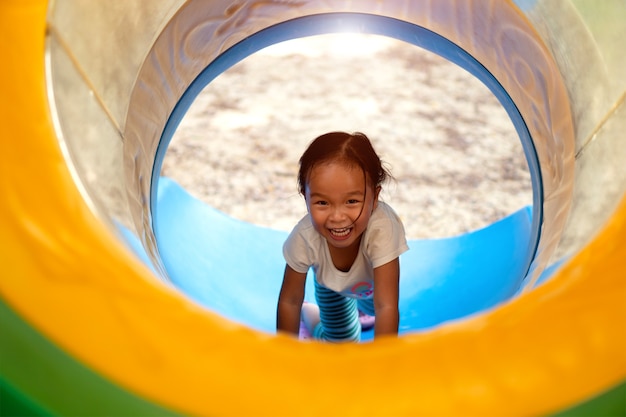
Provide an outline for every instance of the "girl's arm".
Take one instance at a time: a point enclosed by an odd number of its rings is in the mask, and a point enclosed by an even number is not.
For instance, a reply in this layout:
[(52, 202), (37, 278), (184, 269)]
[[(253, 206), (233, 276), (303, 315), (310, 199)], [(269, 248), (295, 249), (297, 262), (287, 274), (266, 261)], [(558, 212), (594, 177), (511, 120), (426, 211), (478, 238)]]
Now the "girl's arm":
[(301, 310), (305, 292), (306, 273), (300, 273), (294, 270), (286, 264), (281, 290), (278, 301), (277, 312), (277, 331), (282, 331), (290, 333), (297, 336), (299, 334)]
[(388, 263), (374, 269), (374, 306), (376, 315), (375, 322), (375, 337), (386, 335), (398, 335), (399, 315), (398, 301), (399, 299), (399, 278), (400, 272), (399, 257)]

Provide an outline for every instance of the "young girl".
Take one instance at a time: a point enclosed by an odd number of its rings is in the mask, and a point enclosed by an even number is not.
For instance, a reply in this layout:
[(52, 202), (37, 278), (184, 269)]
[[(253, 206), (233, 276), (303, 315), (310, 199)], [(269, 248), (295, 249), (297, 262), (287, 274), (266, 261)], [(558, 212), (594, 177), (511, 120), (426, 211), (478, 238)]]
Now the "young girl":
[[(382, 165), (368, 138), (362, 133), (331, 132), (316, 138), (301, 157), (298, 178), (299, 191), (305, 198), (308, 214), (300, 220), (288, 237), (283, 248), (286, 265), (277, 308), (277, 330), (298, 335), (301, 319), (314, 338), (333, 342), (360, 341), (361, 329), (358, 310), (375, 317), (375, 336), (398, 334), (399, 256), (408, 249), (403, 226), (395, 211), (378, 199), (382, 184), (390, 175)], [(315, 295), (317, 304), (303, 303), (307, 272), (312, 266), (315, 277)]]

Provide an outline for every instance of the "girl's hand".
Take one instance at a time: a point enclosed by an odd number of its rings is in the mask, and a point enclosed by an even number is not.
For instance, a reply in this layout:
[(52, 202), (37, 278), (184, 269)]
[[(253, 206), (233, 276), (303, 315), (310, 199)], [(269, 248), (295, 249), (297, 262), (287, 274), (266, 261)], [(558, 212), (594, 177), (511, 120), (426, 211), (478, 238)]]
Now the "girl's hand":
[(374, 305), (376, 316), (374, 330), (375, 328), (375, 337), (386, 335), (398, 335), (399, 317), (398, 301), (399, 299), (399, 280), (400, 272), (399, 257), (388, 263), (374, 269)]
[(306, 277), (306, 273), (300, 273), (294, 270), (286, 264), (281, 290), (278, 301), (277, 312), (277, 331), (283, 331), (298, 336), (299, 334), (301, 310), (304, 299)]

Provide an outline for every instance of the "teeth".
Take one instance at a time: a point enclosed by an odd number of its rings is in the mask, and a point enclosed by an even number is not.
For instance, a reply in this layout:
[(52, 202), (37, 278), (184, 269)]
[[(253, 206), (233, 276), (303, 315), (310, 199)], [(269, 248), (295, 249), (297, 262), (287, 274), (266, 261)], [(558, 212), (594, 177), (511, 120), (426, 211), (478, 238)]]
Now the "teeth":
[(349, 228), (343, 228), (341, 229), (330, 229), (331, 233), (336, 236), (341, 237), (345, 236), (349, 233), (351, 229)]

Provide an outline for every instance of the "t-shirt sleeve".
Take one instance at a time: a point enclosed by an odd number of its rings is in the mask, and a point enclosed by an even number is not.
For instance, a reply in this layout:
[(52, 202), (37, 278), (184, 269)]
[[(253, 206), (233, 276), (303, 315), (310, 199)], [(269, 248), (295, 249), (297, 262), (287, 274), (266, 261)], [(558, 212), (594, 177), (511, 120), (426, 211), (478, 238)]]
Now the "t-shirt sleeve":
[(289, 235), (283, 246), (283, 255), (287, 264), (294, 270), (301, 273), (306, 273), (311, 265), (311, 261), (308, 256), (310, 252), (305, 238), (300, 232), (297, 226)]
[(390, 208), (384, 211), (385, 215), (377, 217), (368, 228), (369, 234), (367, 240), (367, 253), (373, 268), (381, 266), (393, 260), (409, 249), (406, 239), (404, 227), (400, 219), (394, 211)]

